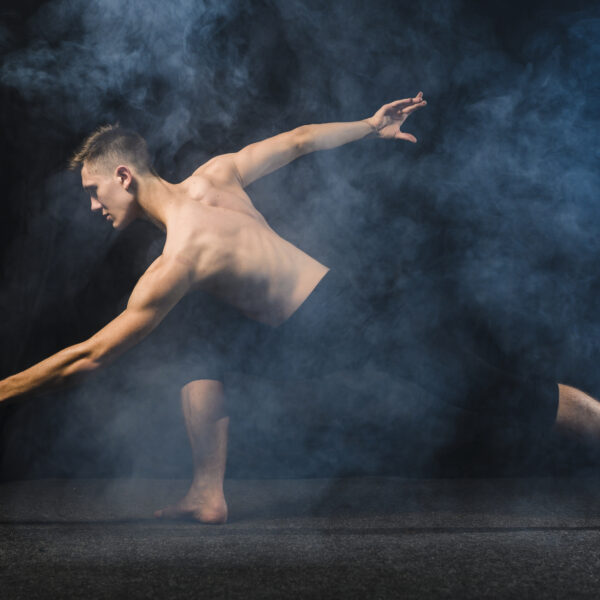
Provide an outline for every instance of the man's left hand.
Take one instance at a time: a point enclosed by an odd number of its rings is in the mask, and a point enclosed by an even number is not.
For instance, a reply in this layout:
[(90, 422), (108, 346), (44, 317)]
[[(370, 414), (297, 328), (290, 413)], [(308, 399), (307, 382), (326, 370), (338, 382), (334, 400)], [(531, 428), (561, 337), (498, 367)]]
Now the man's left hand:
[(379, 137), (389, 139), (403, 139), (416, 144), (417, 139), (414, 135), (401, 131), (401, 127), (411, 113), (427, 105), (427, 102), (423, 98), (423, 93), (419, 92), (414, 98), (409, 98), (398, 100), (384, 105), (371, 117), (365, 120), (373, 129), (375, 134)]

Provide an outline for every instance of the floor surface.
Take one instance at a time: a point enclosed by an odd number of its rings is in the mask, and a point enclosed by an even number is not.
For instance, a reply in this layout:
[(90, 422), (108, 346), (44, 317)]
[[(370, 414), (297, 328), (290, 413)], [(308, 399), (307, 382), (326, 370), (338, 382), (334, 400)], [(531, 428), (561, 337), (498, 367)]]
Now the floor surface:
[(152, 511), (174, 501), (185, 492), (187, 482), (179, 480), (43, 480), (11, 482), (0, 484), (0, 596), (5, 600), (21, 598), (369, 598), (599, 598), (600, 588), (600, 479), (543, 479), (413, 480), (390, 478), (226, 481), (231, 520), (226, 526), (208, 526), (185, 522), (154, 521)]

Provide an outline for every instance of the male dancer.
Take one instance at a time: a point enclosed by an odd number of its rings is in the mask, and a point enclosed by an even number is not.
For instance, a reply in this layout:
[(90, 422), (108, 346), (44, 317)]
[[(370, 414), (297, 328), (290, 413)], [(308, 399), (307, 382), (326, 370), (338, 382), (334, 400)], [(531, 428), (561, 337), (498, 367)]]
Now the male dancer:
[[(198, 288), (211, 293), (256, 324), (257, 338), (251, 336), (246, 357), (250, 360), (259, 339), (263, 352), (279, 353), (277, 331), (288, 326), (299, 333), (310, 327), (313, 333), (327, 333), (335, 316), (335, 309), (344, 298), (343, 288), (327, 296), (327, 282), (333, 280), (328, 268), (273, 232), (243, 189), (250, 183), (307, 153), (336, 147), (368, 136), (417, 142), (415, 137), (400, 128), (411, 113), (427, 105), (420, 91), (418, 95), (384, 105), (372, 116), (361, 121), (306, 125), (243, 148), (238, 152), (217, 156), (198, 168), (190, 177), (175, 185), (164, 180), (153, 171), (144, 140), (139, 135), (116, 126), (103, 127), (89, 136), (70, 163), (73, 168), (81, 168), (82, 186), (90, 194), (92, 211), (100, 211), (115, 229), (123, 229), (136, 218), (146, 218), (167, 233), (163, 252), (149, 267), (135, 287), (124, 311), (89, 339), (69, 347), (19, 373), (0, 381), (0, 402), (14, 401), (37, 391), (62, 385), (103, 367), (149, 334), (186, 293)], [(188, 494), (176, 505), (154, 513), (161, 518), (188, 517), (206, 523), (224, 523), (227, 519), (227, 506), (223, 491), (228, 425), (222, 380), (216, 378), (193, 378), (181, 390), (184, 417), (193, 450), (194, 478)], [(557, 427), (583, 435), (600, 436), (600, 404), (585, 394), (568, 386), (552, 384), (544, 393)], [(536, 395), (536, 387), (515, 393)], [(321, 304), (330, 310), (316, 319)], [(215, 328), (232, 327), (232, 323), (215, 324)]]

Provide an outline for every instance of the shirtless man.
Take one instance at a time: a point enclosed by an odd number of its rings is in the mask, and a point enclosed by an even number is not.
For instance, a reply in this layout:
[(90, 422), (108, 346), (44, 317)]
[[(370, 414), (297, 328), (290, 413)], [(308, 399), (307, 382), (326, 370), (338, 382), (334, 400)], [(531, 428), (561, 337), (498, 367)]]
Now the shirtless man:
[[(309, 152), (332, 148), (370, 136), (416, 142), (416, 138), (400, 128), (410, 114), (426, 105), (421, 92), (414, 97), (385, 104), (371, 117), (355, 122), (306, 125), (243, 148), (239, 152), (221, 155), (208, 161), (182, 182), (172, 185), (153, 172), (144, 140), (136, 134), (111, 126), (101, 128), (88, 137), (70, 165), (81, 170), (82, 186), (91, 196), (91, 210), (100, 211), (115, 229), (122, 229), (139, 217), (148, 219), (167, 234), (162, 254), (150, 265), (135, 287), (124, 311), (89, 339), (69, 347), (19, 373), (0, 381), (0, 402), (11, 402), (37, 391), (72, 382), (103, 367), (148, 335), (185, 294), (198, 287), (211, 293), (253, 320), (276, 329), (290, 318), (314, 291), (330, 269), (276, 234), (253, 205), (244, 187)], [(182, 406), (194, 458), (194, 476), (190, 490), (178, 504), (154, 513), (161, 518), (187, 517), (206, 523), (224, 523), (227, 519), (227, 506), (223, 491), (227, 444), (228, 417), (225, 410), (223, 383), (214, 379), (192, 380), (181, 389)], [(556, 423), (559, 428), (596, 437), (600, 435), (600, 407), (593, 399), (572, 387), (560, 386)]]

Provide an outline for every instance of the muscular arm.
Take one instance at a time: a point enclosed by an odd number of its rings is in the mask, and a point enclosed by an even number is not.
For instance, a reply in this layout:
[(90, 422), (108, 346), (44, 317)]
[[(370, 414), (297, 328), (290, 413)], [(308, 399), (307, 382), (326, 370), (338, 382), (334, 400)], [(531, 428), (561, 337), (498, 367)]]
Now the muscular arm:
[(233, 160), (243, 187), (264, 176), (286, 165), (302, 155), (318, 150), (333, 148), (340, 145), (363, 138), (373, 132), (373, 128), (365, 120), (345, 123), (330, 123), (314, 125), (305, 125), (262, 141), (251, 144), (235, 154), (230, 155)]
[(382, 106), (372, 117), (359, 121), (304, 125), (295, 129), (247, 146), (235, 154), (228, 155), (232, 158), (243, 187), (248, 185), (257, 179), (282, 167), (299, 157), (310, 152), (332, 148), (373, 135), (378, 137), (404, 139), (416, 143), (416, 138), (410, 134), (402, 132), (400, 128), (410, 113), (426, 105), (421, 92), (416, 97), (399, 100)]
[(69, 347), (19, 373), (0, 381), (0, 402), (9, 401), (36, 391), (42, 391), (68, 384), (108, 364), (118, 356), (136, 344), (153, 330), (189, 289), (189, 268), (175, 258), (161, 255), (149, 268), (136, 285), (125, 310), (92, 337), (83, 342)]

